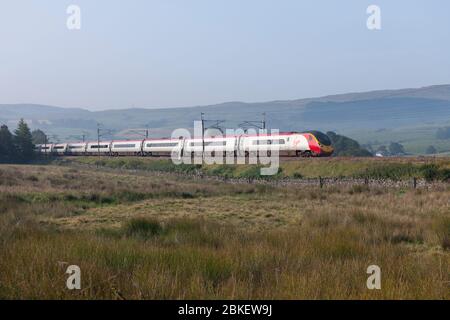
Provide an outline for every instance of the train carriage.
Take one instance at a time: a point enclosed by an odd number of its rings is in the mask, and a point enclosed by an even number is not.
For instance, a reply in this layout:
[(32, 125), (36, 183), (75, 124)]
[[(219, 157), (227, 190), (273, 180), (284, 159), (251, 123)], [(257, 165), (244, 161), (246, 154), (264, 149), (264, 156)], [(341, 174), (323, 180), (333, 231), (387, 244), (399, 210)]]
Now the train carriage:
[(57, 154), (58, 155), (63, 155), (67, 153), (68, 149), (68, 144), (66, 143), (60, 143), (62, 144), (57, 144), (53, 145), (53, 147), (52, 152)]
[(45, 154), (51, 154), (53, 151), (53, 144), (39, 144), (35, 146), (35, 149), (39, 151), (38, 152)]
[(110, 151), (111, 145), (111, 141), (104, 141), (96, 142), (98, 141), (94, 142), (88, 142), (87, 145), (85, 153), (88, 155), (100, 155), (104, 156), (112, 154), (111, 153), (111, 149)]
[(232, 155), (236, 156), (265, 155), (270, 156), (275, 151), (281, 156), (314, 157), (331, 155), (334, 149), (328, 136), (320, 131), (310, 131), (306, 132), (289, 132), (273, 134), (222, 136), (185, 139), (160, 139), (126, 140), (79, 143), (38, 145), (37, 152), (48, 153), (79, 155), (92, 155), (115, 156), (124, 155), (147, 156), (201, 156), (204, 151), (207, 156), (227, 156)]
[(83, 142), (81, 143), (69, 143), (67, 153), (71, 155), (83, 155), (86, 153), (86, 149), (87, 143)]
[(207, 137), (202, 140), (201, 138), (187, 139), (185, 143), (185, 147), (184, 154), (193, 156), (201, 155), (204, 149), (206, 154), (214, 157), (220, 155), (224, 157), (228, 154), (235, 154), (237, 137), (231, 136), (226, 137), (220, 136), (222, 137)]
[(120, 141), (112, 141), (111, 146), (111, 154), (112, 156), (133, 155), (143, 155), (142, 151), (143, 153), (142, 147), (143, 141), (141, 140), (124, 140)]
[(245, 150), (246, 155), (250, 154), (255, 155), (264, 155), (271, 156), (273, 152), (277, 152), (281, 156), (291, 155), (295, 155), (295, 149), (293, 146), (293, 142), (294, 138), (299, 139), (294, 133), (282, 133), (270, 135), (266, 134), (245, 137), (243, 140), (244, 141), (243, 145), (241, 149)]
[(142, 148), (144, 156), (170, 156), (173, 152), (181, 155), (182, 151), (184, 147), (185, 139), (147, 139), (143, 141), (143, 146)]

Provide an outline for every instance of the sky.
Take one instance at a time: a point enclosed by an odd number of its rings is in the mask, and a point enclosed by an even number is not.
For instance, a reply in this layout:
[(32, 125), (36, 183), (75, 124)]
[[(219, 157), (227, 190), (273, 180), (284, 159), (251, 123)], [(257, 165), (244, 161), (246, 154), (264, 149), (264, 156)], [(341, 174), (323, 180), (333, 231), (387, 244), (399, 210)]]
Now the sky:
[[(137, 107), (154, 108), (204, 105), (233, 101), (252, 102), (295, 99), (359, 91), (405, 88), (450, 83), (450, 0), (421, 1), (415, 0), (348, 0), (344, 1), (326, 0), (303, 1), (297, 0), (87, 0), (0, 0), (0, 104), (33, 103), (98, 110)], [(381, 30), (369, 30), (366, 25), (368, 6), (375, 4), (381, 9)], [(81, 11), (81, 29), (69, 30), (66, 24), (69, 15), (66, 11), (69, 5), (78, 5)]]

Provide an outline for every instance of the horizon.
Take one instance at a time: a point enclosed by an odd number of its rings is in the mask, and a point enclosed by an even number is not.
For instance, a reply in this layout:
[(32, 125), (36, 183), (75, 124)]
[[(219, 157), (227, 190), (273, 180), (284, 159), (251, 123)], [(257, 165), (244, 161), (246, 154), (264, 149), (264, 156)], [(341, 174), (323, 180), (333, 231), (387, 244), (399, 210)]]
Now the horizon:
[(128, 110), (136, 109), (153, 110), (178, 109), (189, 108), (196, 108), (218, 106), (231, 103), (254, 104), (262, 103), (281, 102), (285, 102), (309, 99), (318, 99), (343, 95), (354, 94), (360, 94), (378, 92), (386, 91), (409, 90), (417, 90), (426, 88), (450, 86), (450, 83), (445, 83), (441, 84), (435, 84), (422, 86), (413, 88), (413, 87), (388, 88), (382, 89), (376, 89), (365, 91), (354, 91), (335, 93), (331, 93), (320, 96), (307, 97), (303, 97), (291, 99), (283, 99), (264, 101), (241, 101), (235, 100), (225, 101), (204, 105), (185, 105), (179, 106), (157, 107), (140, 107), (116, 108), (94, 109), (90, 107), (80, 106), (82, 107), (72, 107), (56, 105), (52, 105), (41, 103), (28, 102), (10, 103), (0, 103), (0, 107), (16, 105), (26, 105), (39, 106), (52, 107), (66, 109), (79, 109), (94, 112)]

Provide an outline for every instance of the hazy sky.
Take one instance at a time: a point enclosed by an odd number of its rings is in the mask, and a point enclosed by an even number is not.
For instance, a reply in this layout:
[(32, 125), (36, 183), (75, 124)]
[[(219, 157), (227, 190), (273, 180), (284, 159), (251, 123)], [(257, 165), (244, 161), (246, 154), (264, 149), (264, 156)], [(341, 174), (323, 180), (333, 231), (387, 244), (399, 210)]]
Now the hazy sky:
[[(391, 88), (417, 87), (426, 85), (450, 83), (450, 1), (380, 0), (312, 1), (288, 0), (74, 0), (1, 0), (0, 19), (0, 103), (35, 103), (95, 109), (138, 107), (168, 107), (210, 104), (228, 101), (262, 101), (299, 98), (346, 92)], [(381, 7), (382, 31), (369, 31), (366, 26), (367, 15), (366, 10), (371, 3)], [(66, 28), (67, 6), (76, 3), (81, 9), (81, 30), (71, 31)]]

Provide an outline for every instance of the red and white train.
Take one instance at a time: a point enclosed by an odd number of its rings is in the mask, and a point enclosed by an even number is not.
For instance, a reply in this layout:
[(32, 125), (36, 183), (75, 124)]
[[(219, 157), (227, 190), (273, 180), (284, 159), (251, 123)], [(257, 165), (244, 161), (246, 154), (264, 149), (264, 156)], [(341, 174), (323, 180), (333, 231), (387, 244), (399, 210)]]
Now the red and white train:
[(67, 143), (37, 145), (36, 149), (39, 153), (61, 155), (87, 155), (120, 156), (130, 155), (141, 156), (168, 156), (174, 153), (183, 156), (201, 154), (203, 151), (212, 155), (219, 152), (223, 154), (233, 154), (237, 156), (247, 156), (253, 153), (270, 153), (275, 144), (280, 156), (315, 157), (330, 156), (334, 150), (327, 135), (318, 131), (300, 132), (288, 132), (275, 134), (243, 135), (198, 138), (162, 139), (124, 140), (103, 141)]

